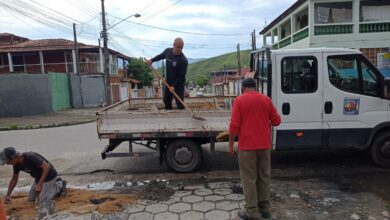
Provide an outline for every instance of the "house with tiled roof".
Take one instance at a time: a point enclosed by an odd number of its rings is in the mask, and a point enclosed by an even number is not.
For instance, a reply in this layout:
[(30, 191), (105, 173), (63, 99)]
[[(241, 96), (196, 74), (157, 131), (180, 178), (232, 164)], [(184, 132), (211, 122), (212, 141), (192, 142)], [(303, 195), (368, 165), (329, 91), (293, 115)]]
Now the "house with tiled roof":
[(8, 33), (0, 33), (0, 45), (7, 45), (21, 43), (25, 41), (29, 40), (29, 39), (22, 37), (18, 36)]
[(386, 0), (297, 0), (297, 1), (265, 27), (259, 32), (263, 37), (263, 45), (269, 45), (274, 49), (293, 49), (322, 47), (345, 48), (351, 48), (359, 50), (364, 54), (375, 64), (380, 68), (383, 63), (384, 58), (388, 57), (388, 62), (390, 62), (390, 56), (389, 52), (390, 44), (390, 1)]
[[(0, 33), (0, 74), (17, 73), (30, 73), (28, 74), (53, 72), (60, 73), (77, 73), (81, 75), (92, 74), (98, 74), (103, 75), (103, 52), (101, 47), (81, 43), (77, 43), (77, 53), (76, 51), (74, 41), (63, 39), (49, 39), (33, 40), (7, 33)], [(125, 67), (131, 58), (116, 51), (109, 49), (109, 64), (110, 82), (112, 94), (112, 103), (127, 99), (131, 94), (131, 89), (133, 83), (137, 84), (139, 81), (128, 78)], [(76, 58), (76, 52), (79, 58), (79, 63), (75, 62)]]
[(238, 69), (232, 69), (221, 71), (214, 71), (210, 73), (210, 81), (209, 81), (212, 87), (213, 93), (217, 95), (239, 95), (241, 90), (241, 85), (242, 79), (246, 78), (244, 77), (249, 77), (253, 78), (253, 75), (250, 75), (250, 68), (241, 68), (240, 70)]

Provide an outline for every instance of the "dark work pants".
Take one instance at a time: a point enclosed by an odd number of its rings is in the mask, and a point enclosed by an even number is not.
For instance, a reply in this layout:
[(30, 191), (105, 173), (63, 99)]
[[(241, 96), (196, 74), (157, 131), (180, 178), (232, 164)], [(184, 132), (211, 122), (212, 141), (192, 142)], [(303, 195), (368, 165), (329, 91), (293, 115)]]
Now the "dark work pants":
[[(163, 100), (165, 105), (165, 109), (172, 109), (172, 100), (174, 95), (170, 92), (167, 86), (164, 86), (164, 95)], [(184, 86), (177, 86), (174, 91), (175, 91), (178, 96), (184, 101)], [(178, 109), (184, 109), (184, 107), (180, 102), (180, 101), (175, 98), (175, 101)]]

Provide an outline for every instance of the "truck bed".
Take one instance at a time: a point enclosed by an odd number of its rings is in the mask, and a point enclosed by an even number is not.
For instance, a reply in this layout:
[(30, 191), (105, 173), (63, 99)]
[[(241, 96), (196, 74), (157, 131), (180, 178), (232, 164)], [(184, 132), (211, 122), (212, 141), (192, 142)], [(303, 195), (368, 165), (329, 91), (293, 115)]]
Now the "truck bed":
[(229, 125), (231, 112), (231, 104), (235, 97), (231, 96), (220, 96), (218, 97), (194, 97), (186, 98), (185, 102), (192, 111), (198, 116), (205, 118), (205, 121), (197, 120), (192, 117), (191, 113), (184, 109), (165, 110), (162, 99), (140, 98), (126, 100), (103, 109), (97, 113), (97, 131), (100, 139), (143, 139), (159, 137), (171, 137), (180, 135), (185, 136), (209, 136), (227, 130)]

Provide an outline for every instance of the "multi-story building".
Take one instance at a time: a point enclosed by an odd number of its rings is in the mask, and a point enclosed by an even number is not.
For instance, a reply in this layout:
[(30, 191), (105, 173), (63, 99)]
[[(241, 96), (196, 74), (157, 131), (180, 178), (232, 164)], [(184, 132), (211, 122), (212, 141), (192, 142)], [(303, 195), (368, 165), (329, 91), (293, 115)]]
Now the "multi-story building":
[(271, 45), (273, 49), (293, 49), (322, 47), (345, 48), (351, 48), (359, 50), (364, 54), (375, 64), (380, 68), (390, 67), (390, 0), (297, 0), (296, 2), (263, 29), (260, 33), (263, 37), (263, 45)]

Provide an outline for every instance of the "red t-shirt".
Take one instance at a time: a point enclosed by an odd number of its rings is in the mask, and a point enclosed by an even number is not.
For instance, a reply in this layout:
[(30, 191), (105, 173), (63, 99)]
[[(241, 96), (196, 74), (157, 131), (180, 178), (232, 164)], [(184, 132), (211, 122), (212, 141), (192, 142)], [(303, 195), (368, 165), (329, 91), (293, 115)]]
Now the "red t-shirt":
[(241, 95), (235, 99), (233, 106), (232, 114), (229, 129), (229, 133), (238, 135), (238, 150), (246, 150), (271, 149), (271, 132), (270, 125), (276, 126), (281, 123), (281, 118), (269, 97), (255, 91), (249, 91)]

